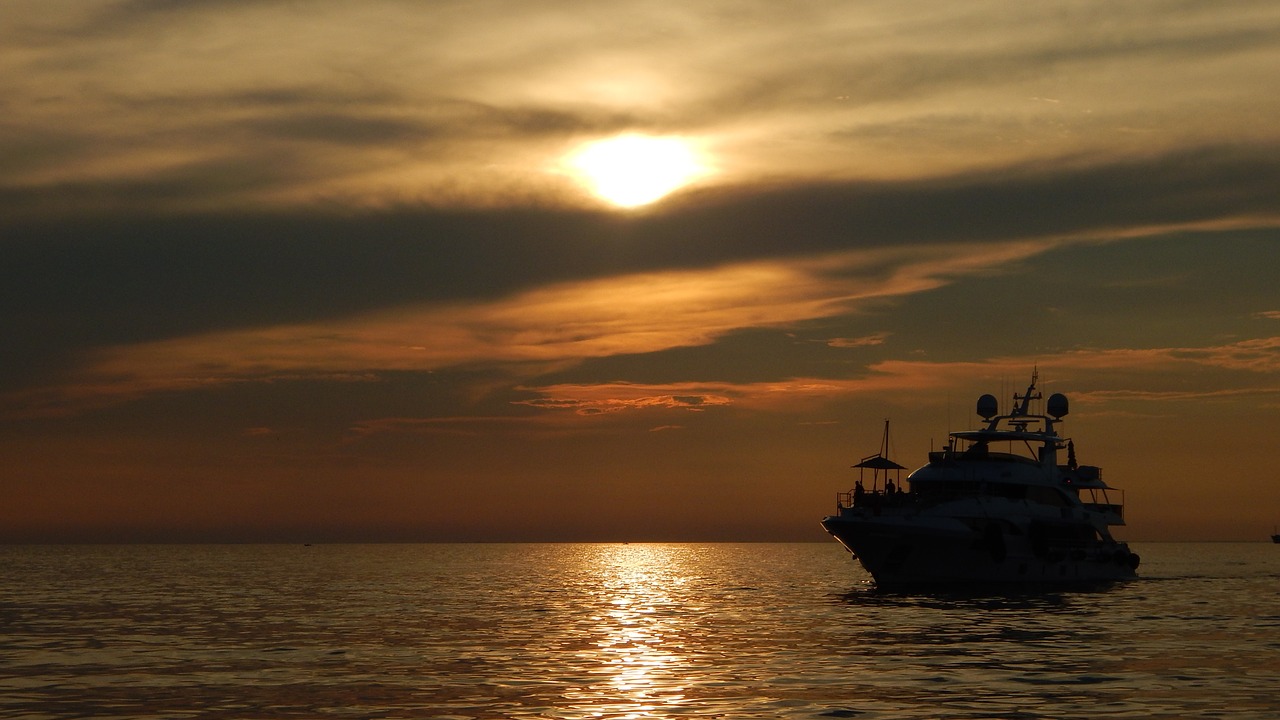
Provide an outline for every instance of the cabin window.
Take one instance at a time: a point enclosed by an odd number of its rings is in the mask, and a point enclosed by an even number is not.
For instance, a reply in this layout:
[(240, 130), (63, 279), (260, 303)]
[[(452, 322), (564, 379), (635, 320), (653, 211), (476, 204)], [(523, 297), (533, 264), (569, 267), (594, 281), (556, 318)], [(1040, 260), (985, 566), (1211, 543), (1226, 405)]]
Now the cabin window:
[(1069, 500), (1057, 488), (1037, 486), (1031, 486), (1027, 488), (1027, 499), (1037, 503), (1057, 507), (1065, 507), (1070, 506)]

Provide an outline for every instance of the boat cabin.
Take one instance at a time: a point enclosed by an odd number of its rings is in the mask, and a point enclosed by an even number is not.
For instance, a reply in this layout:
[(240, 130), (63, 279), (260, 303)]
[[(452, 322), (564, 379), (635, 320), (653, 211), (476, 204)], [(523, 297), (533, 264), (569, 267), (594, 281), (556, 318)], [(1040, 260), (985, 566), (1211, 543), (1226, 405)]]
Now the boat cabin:
[[(853, 492), (839, 494), (838, 505), (847, 508), (862, 506), (878, 507), (929, 506), (969, 498), (1000, 498), (1063, 509), (1080, 508), (1103, 515), (1108, 525), (1123, 525), (1123, 491), (1105, 485), (1100, 467), (1077, 464), (1072, 440), (1057, 435), (1056, 426), (1068, 412), (1068, 399), (1057, 392), (1049, 397), (1045, 413), (1032, 412), (1029, 401), (1041, 399), (1033, 381), (1025, 394), (1013, 396), (1017, 404), (1008, 414), (999, 414), (995, 396), (983, 395), (977, 402), (977, 412), (987, 423), (982, 429), (951, 432), (947, 448), (927, 454), (929, 462), (909, 475), (905, 483), (890, 476), (903, 468), (888, 459), (888, 421), (880, 453), (863, 459), (855, 467), (872, 473), (871, 487), (866, 487), (861, 476)], [(1066, 450), (1066, 463), (1059, 463), (1059, 450)]]

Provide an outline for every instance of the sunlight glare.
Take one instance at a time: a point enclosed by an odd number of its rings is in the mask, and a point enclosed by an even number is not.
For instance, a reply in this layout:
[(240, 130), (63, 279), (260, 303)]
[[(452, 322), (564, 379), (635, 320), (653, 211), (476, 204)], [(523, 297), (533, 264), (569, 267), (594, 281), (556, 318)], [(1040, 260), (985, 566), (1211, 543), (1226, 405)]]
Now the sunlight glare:
[(684, 654), (698, 631), (681, 611), (685, 597), (687, 550), (661, 544), (597, 545), (584, 560), (584, 569), (595, 587), (596, 607), (578, 609), (591, 615), (591, 647), (578, 653), (586, 675), (596, 680), (565, 695), (572, 703), (563, 709), (568, 717), (660, 718), (682, 717), (691, 679), (699, 677), (695, 661)]
[(658, 200), (707, 172), (688, 142), (680, 138), (637, 135), (625, 135), (587, 143), (567, 158), (571, 172), (588, 185), (594, 194), (612, 204), (624, 208), (638, 207)]

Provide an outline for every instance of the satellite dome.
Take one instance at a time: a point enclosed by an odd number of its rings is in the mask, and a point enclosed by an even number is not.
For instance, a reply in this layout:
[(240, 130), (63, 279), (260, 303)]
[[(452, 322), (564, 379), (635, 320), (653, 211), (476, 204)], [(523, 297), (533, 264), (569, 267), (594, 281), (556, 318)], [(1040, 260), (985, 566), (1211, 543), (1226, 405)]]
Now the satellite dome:
[(998, 401), (996, 397), (990, 394), (984, 394), (977, 400), (977, 414), (983, 418), (988, 420), (998, 414)]
[(1069, 411), (1069, 406), (1067, 397), (1060, 393), (1055, 393), (1048, 398), (1047, 405), (1047, 411), (1049, 415), (1059, 419), (1067, 415)]

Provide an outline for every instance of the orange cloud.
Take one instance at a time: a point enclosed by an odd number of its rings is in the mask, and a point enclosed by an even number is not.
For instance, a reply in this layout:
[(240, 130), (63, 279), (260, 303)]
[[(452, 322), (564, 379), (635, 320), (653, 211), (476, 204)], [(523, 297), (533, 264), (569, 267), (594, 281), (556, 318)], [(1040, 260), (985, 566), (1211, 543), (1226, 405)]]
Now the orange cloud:
[[(935, 289), (955, 278), (1009, 265), (1052, 247), (1042, 242), (1004, 244), (881, 248), (806, 258), (742, 263), (706, 269), (643, 273), (552, 285), (494, 301), (409, 307), (323, 322), (235, 330), (106, 349), (89, 358), (81, 371), (62, 385), (25, 391), (5, 398), (14, 415), (71, 413), (156, 393), (192, 391), (228, 383), (269, 382), (303, 378), (336, 382), (375, 382), (382, 371), (426, 372), (473, 364), (501, 365), (511, 377), (531, 377), (588, 359), (709, 344), (725, 334), (745, 328), (775, 327), (856, 312), (863, 303)], [(868, 375), (853, 381), (801, 380), (745, 386), (705, 386), (671, 389), (613, 385), (587, 397), (581, 388), (543, 388), (528, 405), (545, 409), (570, 409), (580, 415), (613, 413), (640, 407), (703, 408), (728, 402), (766, 405), (876, 390), (917, 390), (968, 382), (985, 375), (1019, 376), (1036, 364), (1051, 378), (1087, 371), (1109, 372), (1196, 367), (1264, 373), (1280, 370), (1279, 338), (1259, 338), (1214, 347), (1080, 350), (1043, 356), (1000, 358), (962, 364), (892, 361), (872, 366)], [(837, 348), (882, 344), (888, 333), (831, 340)]]
[(325, 322), (226, 331), (107, 349), (94, 355), (75, 379), (62, 386), (30, 392), (15, 399), (17, 406), (44, 410), (116, 403), (151, 393), (193, 390), (231, 382), (262, 382), (303, 377), (343, 381), (369, 381), (380, 371), (428, 371), (474, 363), (505, 363), (515, 373), (537, 373), (586, 359), (709, 344), (724, 334), (744, 328), (774, 327), (856, 311), (861, 302), (931, 290), (957, 277), (1026, 258), (1047, 248), (1043, 243), (1022, 243), (873, 249), (800, 259), (740, 263), (705, 269), (644, 273), (553, 285), (491, 302), (408, 307)]
[(816, 406), (858, 394), (898, 391), (920, 387), (913, 373), (900, 375), (873, 373), (865, 377), (848, 379), (794, 378), (778, 381), (750, 383), (700, 382), (657, 384), (615, 383), (587, 384), (561, 384), (537, 388), (521, 388), (538, 393), (543, 397), (517, 403), (546, 410), (568, 410), (580, 415), (596, 416), (627, 411), (656, 410), (700, 411), (712, 408), (732, 406), (761, 410), (782, 410)]
[(854, 338), (833, 338), (826, 343), (831, 347), (842, 348), (851, 348), (881, 345), (890, 337), (890, 332), (880, 332), (875, 334)]
[[(1096, 381), (1120, 372), (1127, 378), (1164, 373), (1178, 366), (1196, 365), (1223, 370), (1246, 370), (1260, 374), (1280, 371), (1280, 336), (1202, 349), (1162, 348), (1139, 350), (1081, 350), (1063, 354), (996, 358), (977, 362), (938, 363), (923, 361), (889, 360), (868, 365), (866, 374), (848, 379), (800, 378), (754, 383), (709, 382), (644, 385), (630, 383), (568, 384), (523, 389), (540, 393), (542, 398), (520, 403), (546, 410), (568, 410), (587, 415), (656, 408), (689, 410), (731, 405), (760, 410), (797, 410), (863, 395), (938, 394), (955, 388), (969, 388), (978, 380), (994, 378), (1024, 379), (1035, 366), (1043, 378), (1053, 381), (1087, 375)], [(1194, 390), (1160, 390), (1156, 389), (1096, 390), (1076, 395), (1079, 400), (1089, 402), (1136, 399), (1162, 401), (1280, 392), (1280, 387), (1265, 386), (1205, 387)]]
[[(683, 395), (663, 394), (646, 394), (644, 390), (639, 390), (640, 394), (628, 397), (618, 395), (619, 385), (606, 386), (587, 386), (594, 397), (577, 397), (555, 396), (523, 401), (517, 403), (545, 409), (568, 409), (579, 415), (592, 415), (610, 413), (626, 410), (655, 408), (700, 411), (708, 407), (732, 404), (732, 400), (725, 396), (697, 393)], [(607, 389), (606, 396), (600, 397), (598, 391)]]
[(543, 409), (570, 410), (579, 415), (595, 415), (619, 412), (627, 410), (670, 409), (700, 411), (706, 408), (733, 404), (734, 400), (716, 389), (729, 387), (723, 384), (684, 383), (661, 385), (644, 385), (628, 383), (610, 383), (590, 385), (558, 385), (536, 389), (543, 397), (515, 403)]

